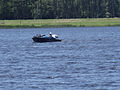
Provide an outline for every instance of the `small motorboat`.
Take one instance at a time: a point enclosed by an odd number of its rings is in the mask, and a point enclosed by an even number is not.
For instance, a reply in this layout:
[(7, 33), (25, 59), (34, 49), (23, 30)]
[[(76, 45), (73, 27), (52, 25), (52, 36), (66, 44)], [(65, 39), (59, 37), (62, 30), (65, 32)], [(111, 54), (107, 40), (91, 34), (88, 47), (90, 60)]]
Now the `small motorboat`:
[(34, 42), (41, 42), (39, 43), (46, 42), (59, 42), (63, 40), (59, 39), (58, 40), (58, 35), (52, 34), (50, 32), (49, 36), (41, 35), (42, 34), (37, 35), (32, 38)]

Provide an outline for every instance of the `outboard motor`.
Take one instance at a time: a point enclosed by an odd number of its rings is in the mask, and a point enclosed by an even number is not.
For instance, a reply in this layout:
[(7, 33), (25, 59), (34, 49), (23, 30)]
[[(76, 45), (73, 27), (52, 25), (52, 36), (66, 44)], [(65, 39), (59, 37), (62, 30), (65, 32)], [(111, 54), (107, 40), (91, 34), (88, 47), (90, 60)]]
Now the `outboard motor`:
[(58, 38), (58, 35), (54, 34), (52, 34), (53, 39), (54, 38)]

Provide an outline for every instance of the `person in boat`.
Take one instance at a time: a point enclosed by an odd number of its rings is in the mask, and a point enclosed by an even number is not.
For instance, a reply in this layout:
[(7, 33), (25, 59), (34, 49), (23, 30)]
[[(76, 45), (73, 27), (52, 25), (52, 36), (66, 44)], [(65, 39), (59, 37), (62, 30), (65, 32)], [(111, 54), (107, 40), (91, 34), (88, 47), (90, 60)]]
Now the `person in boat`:
[(56, 38), (58, 38), (58, 35), (54, 34), (53, 35), (50, 31), (49, 37)]
[(35, 36), (40, 37), (41, 37), (41, 34), (38, 34)]
[(52, 37), (52, 33), (50, 31), (49, 36), (50, 37)]

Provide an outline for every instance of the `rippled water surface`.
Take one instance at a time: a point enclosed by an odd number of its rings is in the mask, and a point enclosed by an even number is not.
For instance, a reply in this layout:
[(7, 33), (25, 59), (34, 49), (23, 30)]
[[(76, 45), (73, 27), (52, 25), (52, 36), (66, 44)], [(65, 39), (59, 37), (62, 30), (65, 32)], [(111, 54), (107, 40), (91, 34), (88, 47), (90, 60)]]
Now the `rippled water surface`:
[[(30, 29), (0, 29), (0, 90), (120, 90), (120, 27), (86, 27), (84, 28), (52, 28)], [(63, 40), (62, 42), (34, 43), (31, 38), (36, 34), (49, 34), (49, 32), (51, 32), (59, 35)]]

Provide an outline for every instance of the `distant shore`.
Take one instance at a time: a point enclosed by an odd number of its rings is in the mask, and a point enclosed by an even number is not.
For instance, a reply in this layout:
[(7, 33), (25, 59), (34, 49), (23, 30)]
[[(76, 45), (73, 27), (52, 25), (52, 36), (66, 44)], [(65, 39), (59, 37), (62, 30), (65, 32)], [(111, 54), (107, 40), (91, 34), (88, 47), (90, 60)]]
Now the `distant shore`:
[(120, 18), (87, 18), (85, 19), (41, 19), (25, 20), (0, 20), (0, 26), (1, 30), (3, 28), (50, 28), (65, 27), (94, 27), (109, 26), (120, 26)]

